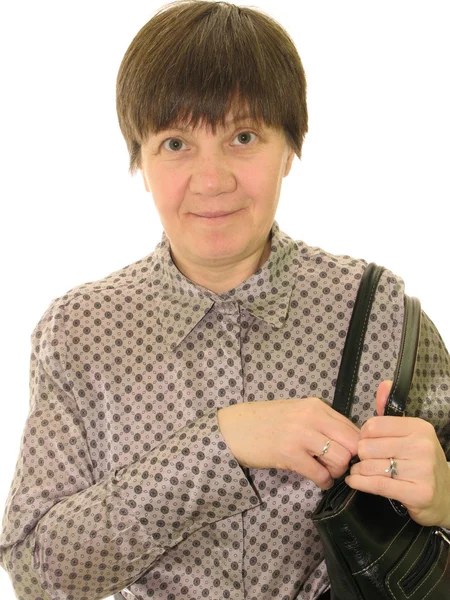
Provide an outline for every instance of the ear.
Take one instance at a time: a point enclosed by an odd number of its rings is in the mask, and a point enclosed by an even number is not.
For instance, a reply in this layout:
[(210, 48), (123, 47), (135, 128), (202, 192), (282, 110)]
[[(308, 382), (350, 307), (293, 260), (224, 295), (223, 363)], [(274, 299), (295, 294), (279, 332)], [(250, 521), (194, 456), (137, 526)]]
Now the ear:
[(293, 161), (295, 154), (295, 150), (293, 149), (291, 149), (288, 155), (286, 163), (285, 170), (283, 177), (286, 177), (289, 173), (291, 169)]

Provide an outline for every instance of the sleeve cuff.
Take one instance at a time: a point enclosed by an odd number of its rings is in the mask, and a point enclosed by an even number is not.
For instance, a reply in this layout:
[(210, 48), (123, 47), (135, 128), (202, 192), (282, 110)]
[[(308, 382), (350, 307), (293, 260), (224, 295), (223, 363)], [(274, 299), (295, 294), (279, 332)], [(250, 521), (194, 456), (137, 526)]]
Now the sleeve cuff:
[[(206, 525), (231, 516), (260, 505), (262, 501), (225, 442), (219, 428), (216, 408), (172, 435), (152, 451), (149, 468), (145, 469), (128, 466), (115, 474), (119, 494), (125, 502), (142, 524), (146, 524), (147, 533), (157, 546), (164, 548), (174, 546), (195, 531)], [(136, 481), (133, 476), (133, 467), (136, 472)], [(135, 491), (140, 491), (137, 498)]]

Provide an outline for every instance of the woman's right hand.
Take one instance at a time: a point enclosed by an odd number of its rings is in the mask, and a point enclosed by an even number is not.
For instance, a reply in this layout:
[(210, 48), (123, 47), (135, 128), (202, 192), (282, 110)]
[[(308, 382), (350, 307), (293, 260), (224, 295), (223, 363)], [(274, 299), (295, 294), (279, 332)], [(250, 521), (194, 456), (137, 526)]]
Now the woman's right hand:
[[(234, 404), (218, 410), (218, 422), (222, 435), (230, 450), (241, 466), (262, 469), (274, 468), (294, 471), (310, 479), (322, 489), (329, 489), (333, 484), (333, 479), (344, 474), (352, 457), (356, 455), (358, 441), (360, 436), (358, 427), (323, 401), (317, 398), (310, 397), (303, 399), (275, 400)], [(327, 440), (331, 440), (327, 452), (320, 456)]]

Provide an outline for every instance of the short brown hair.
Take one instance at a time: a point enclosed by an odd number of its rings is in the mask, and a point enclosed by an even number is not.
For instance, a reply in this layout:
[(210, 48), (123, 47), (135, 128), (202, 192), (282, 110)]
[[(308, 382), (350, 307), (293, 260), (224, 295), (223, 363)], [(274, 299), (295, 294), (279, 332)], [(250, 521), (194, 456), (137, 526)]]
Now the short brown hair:
[(225, 118), (231, 107), (236, 108), (235, 116), (239, 117), (245, 111), (256, 122), (283, 129), (288, 144), (300, 159), (303, 141), (308, 128), (305, 75), (301, 61), (293, 41), (284, 29), (271, 17), (250, 7), (239, 7), (230, 3), (199, 0), (177, 0), (164, 6), (144, 25), (133, 39), (122, 60), (117, 77), (116, 97), (119, 125), (126, 141), (130, 157), (129, 172), (133, 175), (141, 165), (141, 147), (150, 133), (154, 134), (180, 123), (196, 128), (200, 121), (210, 126), (214, 135), (217, 124), (225, 125)]

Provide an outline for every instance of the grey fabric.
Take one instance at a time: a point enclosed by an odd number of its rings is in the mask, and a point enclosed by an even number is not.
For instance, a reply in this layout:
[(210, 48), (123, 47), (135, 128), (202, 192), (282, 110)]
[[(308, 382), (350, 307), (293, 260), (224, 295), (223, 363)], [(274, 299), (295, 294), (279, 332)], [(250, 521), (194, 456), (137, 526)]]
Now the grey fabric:
[[(350, 315), (365, 261), (345, 256), (336, 256), (291, 239), (273, 222), (271, 255), (258, 271), (236, 288), (219, 296), (185, 278), (174, 265), (165, 233), (153, 253), (101, 280), (78, 286), (52, 302), (33, 332), (30, 374), (30, 409), (4, 517), (0, 545), (2, 565), (10, 575), (17, 596), (27, 600), (96, 600), (122, 591), (126, 600), (188, 598), (281, 600), (318, 598), (329, 586), (320, 540), (310, 518), (322, 494), (319, 488), (296, 472), (273, 469), (244, 471), (233, 456), (219, 430), (216, 410), (229, 404), (316, 396), (331, 404)], [(359, 426), (374, 414), (377, 383), (393, 377), (402, 329), (404, 283), (388, 269), (380, 281), (365, 340), (353, 418)], [(432, 422), (448, 456), (450, 445), (449, 359), (447, 351), (431, 321), (424, 314), (417, 372), (407, 410)]]

